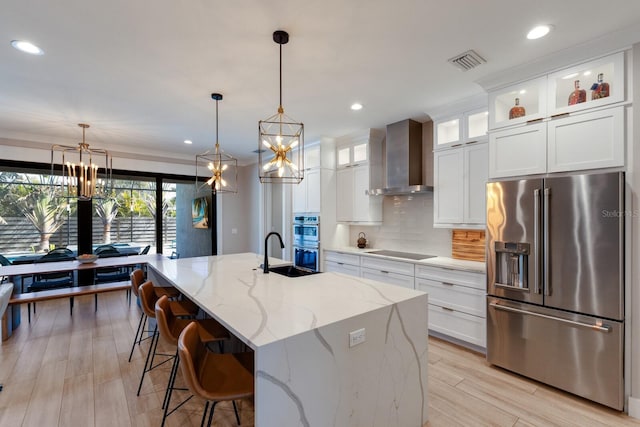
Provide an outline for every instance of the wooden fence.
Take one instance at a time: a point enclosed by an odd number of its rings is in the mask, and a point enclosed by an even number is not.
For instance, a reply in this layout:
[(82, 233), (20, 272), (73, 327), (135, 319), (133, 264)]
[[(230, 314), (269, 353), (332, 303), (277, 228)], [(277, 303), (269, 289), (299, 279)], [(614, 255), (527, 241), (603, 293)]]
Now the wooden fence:
[[(0, 254), (16, 252), (30, 251), (38, 247), (40, 236), (35, 227), (25, 217), (5, 217), (6, 225), (0, 225)], [(135, 217), (131, 218), (117, 218), (112, 222), (110, 235), (112, 243), (119, 242), (130, 242), (130, 241), (158, 246), (155, 241), (155, 220), (150, 217)], [(75, 217), (71, 217), (50, 239), (50, 243), (57, 247), (71, 245), (77, 245), (77, 221)], [(176, 239), (176, 223), (175, 218), (164, 218), (165, 242), (160, 242), (165, 245)], [(93, 218), (93, 240), (94, 244), (104, 243), (104, 229), (100, 218)]]

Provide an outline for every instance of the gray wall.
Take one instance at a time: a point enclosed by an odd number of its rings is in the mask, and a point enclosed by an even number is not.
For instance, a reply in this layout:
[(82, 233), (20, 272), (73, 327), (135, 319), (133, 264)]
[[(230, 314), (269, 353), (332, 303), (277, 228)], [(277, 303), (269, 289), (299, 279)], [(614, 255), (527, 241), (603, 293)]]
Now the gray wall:
[(178, 183), (176, 186), (176, 250), (181, 258), (211, 255), (211, 228), (205, 229), (197, 229), (192, 227), (192, 216), (191, 211), (193, 198), (206, 196), (210, 205), (211, 199), (210, 191), (201, 192), (196, 195), (195, 184), (182, 184)]
[(256, 165), (238, 167), (238, 193), (232, 194), (222, 194), (218, 196), (219, 220), (219, 254), (229, 254), (255, 251), (251, 244), (251, 237), (258, 233), (252, 227), (252, 223), (257, 222), (258, 215), (253, 203), (257, 201), (256, 188), (257, 177), (256, 173)]

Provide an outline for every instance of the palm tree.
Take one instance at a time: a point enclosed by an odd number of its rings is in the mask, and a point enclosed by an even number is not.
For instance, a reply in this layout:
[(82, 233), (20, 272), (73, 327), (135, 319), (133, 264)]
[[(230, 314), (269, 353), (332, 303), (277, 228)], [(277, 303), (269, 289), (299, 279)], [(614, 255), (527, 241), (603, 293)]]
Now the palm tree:
[(111, 197), (110, 198), (102, 199), (96, 202), (95, 207), (96, 212), (97, 216), (101, 219), (103, 225), (104, 243), (106, 244), (111, 243), (111, 236), (110, 234), (112, 221), (115, 219), (118, 213), (119, 204), (115, 198)]
[(67, 204), (63, 202), (57, 187), (51, 185), (51, 182), (41, 182), (45, 185), (36, 185), (32, 184), (28, 194), (17, 198), (13, 197), (15, 204), (22, 213), (32, 224), (38, 231), (40, 235), (40, 240), (37, 251), (47, 251), (49, 248), (49, 242), (52, 235), (65, 223), (67, 212)]

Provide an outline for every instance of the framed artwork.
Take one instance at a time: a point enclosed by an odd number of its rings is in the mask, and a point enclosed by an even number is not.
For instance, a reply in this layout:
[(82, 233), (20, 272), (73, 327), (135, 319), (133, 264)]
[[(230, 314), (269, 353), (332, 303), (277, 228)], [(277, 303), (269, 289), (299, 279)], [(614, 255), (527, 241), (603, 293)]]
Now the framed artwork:
[(192, 223), (194, 228), (206, 229), (209, 228), (209, 213), (208, 202), (206, 197), (201, 197), (193, 200), (192, 205)]

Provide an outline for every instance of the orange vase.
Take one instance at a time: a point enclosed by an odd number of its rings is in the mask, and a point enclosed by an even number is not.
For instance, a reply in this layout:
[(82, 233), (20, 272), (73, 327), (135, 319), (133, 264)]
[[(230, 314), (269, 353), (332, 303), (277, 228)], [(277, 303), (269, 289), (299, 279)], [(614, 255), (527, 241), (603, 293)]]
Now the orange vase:
[(580, 89), (580, 84), (578, 79), (574, 83), (574, 87), (575, 87), (574, 91), (570, 94), (568, 102), (568, 105), (574, 105), (580, 103), (582, 103), (586, 101), (586, 92), (584, 89)]
[(512, 119), (521, 117), (525, 116), (526, 112), (525, 113), (525, 108), (519, 105), (519, 98), (515, 98), (515, 105), (510, 109), (509, 114), (509, 119)]

